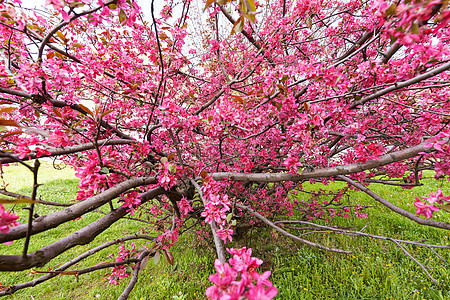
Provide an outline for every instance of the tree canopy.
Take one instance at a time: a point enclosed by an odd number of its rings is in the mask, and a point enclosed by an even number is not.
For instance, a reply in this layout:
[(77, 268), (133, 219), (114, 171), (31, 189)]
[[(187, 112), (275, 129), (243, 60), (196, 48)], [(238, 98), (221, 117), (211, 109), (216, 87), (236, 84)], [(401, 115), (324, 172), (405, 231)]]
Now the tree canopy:
[[(140, 252), (122, 247), (117, 261), (104, 267), (114, 267), (111, 283), (129, 275), (125, 266), (133, 266), (132, 281), (121, 297), (128, 297), (145, 260), (160, 253), (173, 260), (170, 249), (182, 232), (196, 227), (211, 232), (217, 252), (216, 273), (209, 278), (215, 284), (206, 291), (209, 298), (218, 299), (225, 295), (253, 299), (272, 299), (277, 292), (268, 279), (270, 272), (259, 274), (254, 270), (263, 262), (251, 256), (251, 249), (227, 249), (233, 257), (226, 263), (226, 243), (232, 240), (234, 229), (243, 222), (269, 227), (301, 243), (328, 251), (348, 254), (351, 250), (324, 246), (295, 235), (275, 222), (300, 215), (299, 222), (311, 222), (355, 215), (363, 219), (368, 215), (355, 199), (352, 207), (341, 207), (341, 200), (350, 190), (359, 189), (386, 207), (418, 224), (449, 230), (450, 197), (438, 190), (419, 199), (404, 199), (414, 205), (414, 212), (401, 209), (372, 191), (369, 185), (380, 184), (411, 188), (422, 185), (423, 171), (431, 170), (435, 180), (447, 180), (450, 175), (450, 48), (450, 10), (447, 1), (274, 0), (166, 1), (158, 13), (153, 0), (145, 17), (134, 0), (82, 1), (47, 0), (44, 9), (30, 9), (14, 0), (0, 2), (0, 144), (0, 167), (4, 169), (11, 163), (25, 164), (34, 176), (32, 195), (18, 195), (4, 188), (0, 192), (13, 200), (3, 199), (0, 205), (0, 242), (6, 243), (25, 238), (24, 248), (16, 255), (0, 255), (0, 271), (17, 271), (42, 266), (72, 247), (90, 243), (96, 236), (125, 216), (151, 215), (158, 236), (136, 235), (119, 240), (144, 239), (154, 241), (151, 248)], [(65, 206), (39, 198), (39, 165), (43, 158), (57, 159), (74, 168), (80, 181), (76, 201)], [(33, 236), (90, 213), (108, 203), (111, 211), (94, 222), (30, 254), (28, 248)], [(327, 201), (319, 188), (313, 193), (301, 193), (304, 181), (326, 184), (342, 180), (347, 185)], [(0, 291), (2, 296), (47, 280), (77, 263), (71, 260), (51, 274)], [(20, 220), (8, 206), (15, 203), (29, 203), (29, 220)], [(35, 219), (33, 211), (38, 205), (60, 205), (61, 210)], [(429, 247), (450, 248), (444, 245), (417, 244)]]

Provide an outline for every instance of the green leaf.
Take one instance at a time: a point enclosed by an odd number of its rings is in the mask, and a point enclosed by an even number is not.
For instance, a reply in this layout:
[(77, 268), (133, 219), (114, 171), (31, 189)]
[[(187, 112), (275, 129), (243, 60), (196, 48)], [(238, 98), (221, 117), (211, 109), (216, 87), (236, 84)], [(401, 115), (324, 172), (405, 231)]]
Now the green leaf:
[(131, 266), (129, 266), (126, 268), (126, 272), (127, 274), (131, 274), (133, 272), (133, 268), (132, 270)]
[(158, 253), (157, 251), (153, 257), (153, 261), (156, 266), (159, 262), (160, 260), (160, 253), (158, 250)]
[(107, 167), (102, 167), (100, 170), (100, 174), (109, 174), (109, 168)]
[(227, 223), (229, 223), (231, 221), (232, 217), (232, 213), (229, 213), (226, 218)]
[(119, 20), (121, 24), (125, 23), (126, 19), (127, 21), (127, 16), (124, 10), (122, 9), (120, 9), (119, 16)]
[(445, 204), (447, 205), (439, 205), (437, 206), (438, 208), (450, 213), (450, 204)]
[(36, 203), (36, 201), (34, 201), (28, 198), (24, 198), (8, 199), (0, 198), (0, 204), (11, 204), (28, 203)]
[(231, 34), (238, 33), (242, 32), (244, 25), (244, 21), (242, 17), (243, 16), (239, 17), (237, 21), (235, 22), (231, 32)]
[(413, 22), (410, 28), (410, 32), (414, 34), (419, 34), (420, 32), (420, 30), (418, 24), (414, 23)]
[(386, 10), (385, 15), (386, 13), (386, 16), (394, 15), (396, 12), (397, 5), (394, 3), (392, 3), (390, 7)]
[(117, 9), (117, 5), (114, 3), (112, 3), (108, 5), (107, 4), (108, 8), (113, 9)]
[(175, 174), (177, 169), (176, 170), (176, 166), (172, 164), (170, 164), (168, 168), (168, 169), (171, 174)]

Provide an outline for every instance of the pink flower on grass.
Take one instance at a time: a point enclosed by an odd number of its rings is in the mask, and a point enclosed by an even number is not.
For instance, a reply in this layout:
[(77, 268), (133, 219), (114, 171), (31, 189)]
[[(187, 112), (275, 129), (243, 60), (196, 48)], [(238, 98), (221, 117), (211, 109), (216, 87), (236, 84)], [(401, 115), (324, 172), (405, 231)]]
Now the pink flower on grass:
[(420, 199), (416, 197), (417, 200), (414, 203), (414, 204), (417, 208), (416, 214), (418, 215), (422, 214), (423, 215), (428, 219), (432, 217), (432, 213), (439, 210), (436, 206), (432, 205), (428, 205), (423, 203)]
[(436, 193), (432, 193), (428, 196), (430, 197), (421, 197), (426, 200), (431, 204), (436, 202), (439, 204), (443, 204), (443, 202), (444, 200), (448, 202), (450, 202), (450, 196), (444, 196), (442, 190), (438, 188)]

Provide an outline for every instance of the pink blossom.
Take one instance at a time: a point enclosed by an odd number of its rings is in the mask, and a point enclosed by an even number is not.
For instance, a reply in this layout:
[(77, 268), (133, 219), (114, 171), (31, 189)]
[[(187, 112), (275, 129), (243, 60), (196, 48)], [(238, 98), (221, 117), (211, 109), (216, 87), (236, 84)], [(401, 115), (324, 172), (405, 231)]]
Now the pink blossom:
[(183, 196), (181, 200), (178, 203), (178, 205), (180, 209), (181, 213), (184, 217), (188, 215), (189, 213), (193, 211), (193, 209), (189, 201)]
[(423, 196), (422, 198), (426, 200), (430, 203), (432, 204), (432, 203), (436, 202), (439, 204), (443, 204), (443, 202), (444, 200), (448, 202), (450, 202), (450, 196), (444, 196), (442, 191), (441, 189), (437, 189), (437, 192), (433, 192), (427, 197)]
[(131, 193), (127, 193), (121, 200), (125, 203), (122, 204), (122, 206), (127, 208), (127, 212), (131, 212), (131, 216), (135, 215), (134, 214), (134, 212), (141, 203), (141, 201), (139, 197), (137, 192), (129, 192)]
[(230, 242), (231, 240), (232, 242), (232, 238), (233, 230), (231, 229), (224, 229), (220, 228), (222, 229), (217, 230), (217, 234), (225, 243), (225, 245), (228, 238)]
[(244, 247), (240, 249), (227, 249), (228, 252), (233, 255), (233, 259), (229, 259), (229, 263), (224, 264), (219, 260), (215, 261), (216, 274), (209, 275), (209, 279), (214, 285), (207, 288), (206, 295), (209, 299), (222, 299), (224, 300), (237, 299), (235, 300), (244, 299), (254, 300), (265, 299), (269, 300), (274, 298), (277, 294), (277, 290), (268, 279), (271, 273), (267, 271), (260, 275), (254, 269), (263, 262), (255, 257), (251, 257), (252, 250)]
[(10, 232), (10, 228), (19, 225), (19, 222), (17, 222), (17, 219), (19, 219), (19, 216), (17, 216), (10, 212), (6, 211), (4, 207), (0, 203), (0, 232), (4, 234), (8, 233)]
[(432, 213), (439, 210), (436, 206), (432, 205), (427, 205), (425, 204), (416, 197), (417, 200), (414, 203), (414, 204), (417, 208), (416, 214), (418, 215), (422, 214), (423, 215), (427, 218), (431, 218), (432, 217)]

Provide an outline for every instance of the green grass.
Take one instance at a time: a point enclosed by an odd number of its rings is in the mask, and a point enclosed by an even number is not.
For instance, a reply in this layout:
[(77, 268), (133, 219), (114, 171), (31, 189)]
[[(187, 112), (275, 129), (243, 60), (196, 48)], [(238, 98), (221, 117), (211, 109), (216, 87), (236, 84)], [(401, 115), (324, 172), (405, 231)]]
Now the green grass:
[[(350, 237), (338, 234), (323, 233), (306, 236), (312, 241), (326, 245), (354, 251), (351, 256), (320, 251), (289, 241), (267, 229), (253, 229), (250, 233), (247, 246), (254, 248), (254, 254), (265, 261), (265, 268), (272, 271), (271, 280), (279, 290), (278, 299), (450, 299), (450, 269), (448, 264), (442, 262), (430, 250), (414, 246), (404, 247), (426, 266), (430, 267), (429, 271), (439, 283), (438, 287), (430, 281), (420, 267), (392, 243), (360, 237)], [(214, 248), (207, 242), (198, 242), (193, 233), (183, 235), (171, 250), (175, 258), (175, 263), (172, 267), (163, 258), (157, 266), (151, 262), (139, 275), (139, 281), (129, 299), (204, 299), (204, 291), (210, 284), (207, 277), (213, 272)], [(334, 225), (363, 227), (370, 222), (364, 232), (403, 239), (424, 240), (429, 243), (449, 244), (449, 232), (418, 225), (391, 212), (363, 193), (353, 192), (351, 202), (375, 206), (368, 209), (369, 219), (335, 219)], [(10, 299), (116, 299), (128, 283), (127, 279), (121, 281), (117, 287), (107, 283), (107, 269), (92, 273), (79, 276), (78, 280), (73, 276), (59, 276), (35, 287), (16, 292)], [(57, 172), (49, 166), (42, 165), (39, 193), (43, 200), (66, 202), (74, 202), (78, 181), (74, 176), (73, 171), (67, 168)], [(122, 220), (96, 238), (92, 244), (73, 248), (52, 261), (46, 266), (35, 270), (49, 270), (95, 246), (115, 238), (140, 232), (147, 225), (127, 220)], [(371, 185), (371, 189), (393, 203), (414, 213), (413, 198), (418, 195), (426, 195), (440, 187), (446, 195), (450, 194), (449, 183), (430, 181), (427, 185), (410, 190), (404, 190), (400, 188)], [(80, 228), (102, 216), (96, 212), (78, 220), (69, 222), (47, 232), (32, 237), (30, 248), (34, 251)], [(9, 190), (27, 195), (31, 192), (31, 173), (21, 166), (4, 167), (4, 178)], [(0, 273), (0, 282), (5, 286), (31, 280), (36, 276), (26, 272)], [(100, 262), (112, 261), (106, 257), (111, 253), (117, 252), (118, 246), (113, 246), (81, 262), (72, 269), (78, 269), (94, 265)], [(0, 245), (0, 254), (17, 254), (21, 252), (22, 242), (17, 240), (12, 246)], [(50, 213), (56, 209), (38, 204), (36, 213), (43, 215)], [(450, 214), (439, 211), (435, 220), (450, 221)], [(449, 250), (436, 250), (445, 260), (450, 261)], [(21, 217), (22, 223), (27, 212), (18, 206), (14, 209)], [(333, 190), (342, 187), (343, 183), (336, 183), (324, 188)], [(320, 185), (308, 185), (304, 186), (307, 191)], [(105, 212), (109, 207), (102, 207)]]

